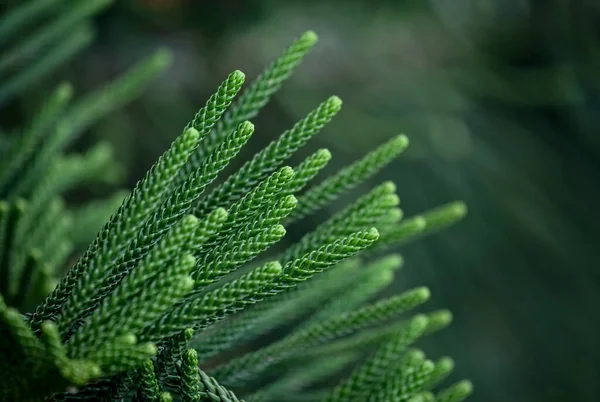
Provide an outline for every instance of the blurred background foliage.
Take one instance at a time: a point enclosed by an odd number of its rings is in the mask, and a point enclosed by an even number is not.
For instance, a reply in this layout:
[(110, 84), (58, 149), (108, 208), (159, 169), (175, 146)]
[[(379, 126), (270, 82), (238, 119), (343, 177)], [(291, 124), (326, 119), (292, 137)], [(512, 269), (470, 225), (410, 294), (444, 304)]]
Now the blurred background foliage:
[[(477, 387), (472, 401), (596, 401), (600, 399), (598, 334), (600, 329), (600, 277), (597, 266), (599, 222), (600, 166), (600, 3), (596, 0), (387, 0), (283, 0), (121, 0), (95, 19), (95, 42), (33, 91), (0, 109), (0, 121), (5, 128), (22, 123), (45, 90), (67, 77), (81, 94), (103, 84), (160, 46), (174, 50), (174, 65), (156, 81), (139, 101), (111, 115), (75, 146), (85, 146), (102, 138), (112, 141), (129, 173), (125, 184), (132, 185), (161, 153), (226, 74), (237, 67), (252, 77), (299, 33), (312, 28), (321, 40), (297, 73), (256, 120), (257, 131), (245, 154), (255, 152), (332, 93), (344, 99), (344, 110), (305, 152), (327, 146), (335, 156), (328, 168), (332, 172), (400, 131), (410, 135), (411, 149), (383, 174), (397, 183), (405, 212), (412, 214), (453, 199), (464, 199), (471, 209), (468, 219), (453, 229), (401, 249), (407, 264), (391, 292), (422, 284), (432, 287), (436, 307), (449, 307), (456, 315), (452, 328), (427, 341), (426, 350), (456, 357), (458, 376), (471, 378)], [(103, 188), (89, 188), (86, 194), (73, 194), (74, 199), (102, 193)], [(307, 226), (322, 219), (323, 215), (306, 222)]]

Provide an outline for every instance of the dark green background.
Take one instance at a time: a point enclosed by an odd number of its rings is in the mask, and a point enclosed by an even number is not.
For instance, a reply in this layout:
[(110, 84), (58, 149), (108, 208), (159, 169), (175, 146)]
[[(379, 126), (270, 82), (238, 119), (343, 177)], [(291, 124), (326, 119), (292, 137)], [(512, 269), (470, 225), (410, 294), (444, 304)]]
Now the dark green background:
[(449, 200), (464, 199), (471, 210), (465, 223), (402, 250), (407, 265), (394, 285), (398, 290), (422, 284), (430, 286), (434, 294), (430, 307), (448, 307), (456, 314), (453, 326), (423, 345), (433, 355), (451, 354), (457, 361), (456, 379), (467, 376), (475, 383), (474, 401), (600, 401), (600, 312), (600, 276), (597, 269), (600, 185), (600, 3), (596, 0), (480, 0), (362, 1), (123, 0), (97, 18), (98, 41), (56, 76), (71, 77), (80, 93), (99, 86), (159, 46), (173, 49), (174, 65), (154, 83), (141, 100), (103, 121), (79, 146), (101, 137), (111, 139), (118, 147), (118, 155), (130, 171), (129, 182), (133, 184), (173, 139), (228, 71), (239, 68), (252, 77), (299, 33), (311, 28), (319, 34), (320, 42), (295, 75), (256, 120), (257, 132), (245, 151), (249, 154), (264, 145), (328, 96), (336, 93), (345, 101), (343, 111), (304, 152), (327, 146), (334, 156), (328, 171), (337, 169), (393, 135), (404, 131), (411, 138), (411, 149), (378, 178), (396, 181), (404, 210), (410, 215)]

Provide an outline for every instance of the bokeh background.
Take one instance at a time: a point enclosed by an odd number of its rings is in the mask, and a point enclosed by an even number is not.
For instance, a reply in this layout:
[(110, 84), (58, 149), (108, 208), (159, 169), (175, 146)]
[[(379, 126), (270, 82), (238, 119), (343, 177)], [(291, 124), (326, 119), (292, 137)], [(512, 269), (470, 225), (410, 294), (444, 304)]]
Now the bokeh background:
[[(334, 171), (395, 134), (406, 133), (412, 142), (409, 150), (376, 180), (392, 179), (397, 183), (403, 208), (410, 215), (445, 202), (463, 198), (471, 210), (467, 219), (454, 228), (401, 249), (407, 264), (394, 285), (397, 290), (423, 284), (433, 289), (432, 307), (448, 307), (456, 314), (453, 326), (428, 340), (425, 349), (433, 355), (451, 354), (457, 361), (456, 379), (466, 377), (475, 383), (474, 401), (600, 401), (600, 276), (598, 268), (600, 179), (600, 3), (596, 0), (320, 0), (121, 0), (96, 18), (97, 40), (52, 78), (69, 77), (80, 93), (100, 86), (159, 47), (168, 47), (174, 52), (174, 64), (152, 84), (141, 99), (104, 120), (74, 146), (83, 147), (102, 138), (114, 142), (131, 186), (175, 137), (229, 71), (240, 68), (252, 78), (294, 38), (309, 28), (319, 33), (320, 43), (255, 121), (258, 130), (246, 150), (247, 155), (262, 147), (331, 94), (340, 95), (345, 108), (305, 152), (327, 146), (334, 155), (328, 171)], [(23, 100), (2, 110), (1, 121), (14, 121), (16, 110), (27, 109), (29, 103)]]

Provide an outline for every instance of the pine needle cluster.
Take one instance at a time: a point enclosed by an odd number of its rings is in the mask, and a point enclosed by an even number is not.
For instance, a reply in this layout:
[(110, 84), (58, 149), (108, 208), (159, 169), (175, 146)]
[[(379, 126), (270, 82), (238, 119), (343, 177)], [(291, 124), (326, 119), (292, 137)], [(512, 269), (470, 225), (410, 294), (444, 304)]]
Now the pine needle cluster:
[[(340, 110), (343, 102), (335, 96), (326, 99), (228, 177), (220, 175), (254, 134), (253, 118), (287, 79), (318, 39), (309, 31), (298, 38), (249, 85), (244, 88), (245, 74), (236, 70), (229, 75), (132, 191), (74, 208), (67, 208), (64, 192), (90, 181), (115, 181), (121, 173), (109, 144), (100, 143), (84, 154), (65, 154), (66, 145), (94, 122), (134, 97), (149, 79), (166, 65), (168, 57), (163, 50), (100, 90), (74, 101), (71, 85), (59, 84), (27, 126), (0, 140), (0, 399), (10, 401), (134, 400), (139, 401), (411, 401), (460, 402), (472, 392), (468, 380), (436, 390), (455, 366), (449, 356), (433, 361), (413, 344), (450, 324), (450, 312), (412, 313), (430, 298), (429, 290), (421, 286), (381, 300), (376, 296), (393, 281), (394, 272), (403, 264), (400, 255), (388, 253), (391, 249), (457, 222), (466, 214), (465, 205), (457, 201), (408, 219), (403, 217), (394, 183), (384, 182), (353, 201), (290, 246), (279, 247), (285, 228), (320, 210), (374, 176), (404, 151), (409, 141), (403, 134), (393, 138), (327, 178), (321, 173), (332, 156), (328, 149), (317, 150), (295, 167), (285, 165), (296, 151), (308, 144)], [(108, 1), (91, 1), (58, 18), (16, 50), (0, 56), (0, 74), (22, 58), (41, 49), (76, 22), (86, 26), (85, 18)], [(1, 41), (28, 22), (54, 8), (61, 1), (31, 0), (0, 20)], [(0, 102), (25, 84), (19, 74), (0, 84)], [(272, 343), (258, 342), (277, 328), (284, 334)], [(30, 69), (48, 69), (52, 66), (43, 60)]]

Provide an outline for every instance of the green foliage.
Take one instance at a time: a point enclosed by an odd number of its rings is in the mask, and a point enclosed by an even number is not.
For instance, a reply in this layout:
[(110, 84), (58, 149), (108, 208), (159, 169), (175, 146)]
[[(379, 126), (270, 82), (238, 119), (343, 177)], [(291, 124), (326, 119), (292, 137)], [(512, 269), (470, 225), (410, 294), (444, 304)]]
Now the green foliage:
[(243, 121), (252, 119), (257, 115), (261, 108), (267, 104), (271, 96), (280, 88), (283, 83), (292, 73), (294, 69), (301, 61), (317, 40), (316, 34), (310, 31), (305, 33), (296, 40), (256, 78), (218, 122), (215, 128), (206, 139), (200, 157), (207, 154), (222, 141), (225, 136), (236, 126)]
[[(20, 93), (26, 90), (38, 82), (92, 41), (94, 34), (90, 24), (90, 18), (110, 4), (113, 0), (92, 0), (72, 6), (65, 5), (65, 0), (35, 0), (27, 2), (8, 11), (0, 21), (0, 45), (2, 52), (0, 59), (0, 105), (4, 104)], [(15, 45), (6, 49), (7, 43)], [(46, 20), (45, 24), (39, 24), (40, 20)], [(25, 36), (24, 40), (16, 40)]]
[[(2, 142), (0, 168), (0, 348), (6, 359), (0, 362), (0, 397), (4, 400), (37, 400), (242, 401), (237, 395), (247, 395), (253, 400), (292, 400), (290, 395), (302, 395), (307, 400), (344, 401), (434, 400), (459, 402), (471, 392), (470, 383), (462, 382), (434, 395), (432, 390), (451, 372), (454, 363), (446, 357), (433, 364), (422, 352), (408, 348), (421, 337), (447, 326), (452, 316), (446, 311), (405, 316), (431, 297), (428, 288), (420, 287), (377, 301), (375, 296), (393, 280), (393, 273), (403, 262), (397, 254), (375, 256), (380, 251), (453, 224), (465, 214), (465, 205), (456, 202), (403, 222), (394, 183), (384, 181), (291, 245), (277, 250), (276, 244), (287, 234), (283, 225), (312, 213), (372, 177), (408, 146), (406, 136), (395, 137), (356, 162), (298, 195), (332, 158), (327, 149), (311, 154), (294, 169), (282, 165), (340, 112), (341, 100), (330, 97), (222, 182), (214, 182), (249, 139), (255, 128), (247, 119), (256, 115), (317, 39), (312, 31), (300, 37), (233, 102), (245, 78), (238, 70), (229, 75), (172, 144), (128, 195), (118, 194), (112, 198), (71, 209), (62, 198), (63, 192), (88, 181), (115, 181), (119, 172), (109, 147), (101, 143), (83, 155), (64, 155), (63, 148), (81, 131), (137, 94), (147, 80), (165, 65), (166, 57), (161, 52), (103, 89), (70, 106), (71, 89), (66, 83), (57, 89), (26, 128)], [(36, 0), (16, 10), (0, 23), (0, 32), (16, 30), (24, 20), (53, 6), (55, 2)], [(223, 354), (214, 364), (207, 360), (280, 326), (289, 330), (281, 339), (234, 356)], [(89, 2), (78, 14), (77, 9), (44, 31), (59, 34), (71, 19), (83, 19), (102, 2)], [(346, 367), (354, 367), (352, 374), (333, 389), (319, 379), (336, 375)], [(55, 37), (29, 41), (23, 50), (32, 53)], [(86, 250), (79, 249), (85, 237), (98, 230)], [(65, 275), (60, 271), (70, 257), (78, 258)], [(0, 70), (16, 56), (8, 54)], [(209, 195), (201, 196), (209, 185), (215, 185)]]
[(355, 187), (375, 174), (396, 157), (407, 147), (408, 143), (407, 137), (403, 135), (399, 135), (366, 155), (360, 160), (341, 170), (336, 174), (328, 178), (318, 185), (307, 191), (299, 200), (299, 206), (293, 216), (294, 219), (299, 219), (314, 212), (335, 199), (342, 193)]
[(202, 214), (217, 206), (227, 206), (234, 202), (251, 189), (261, 180), (274, 170), (313, 136), (321, 130), (341, 108), (341, 100), (334, 96), (325, 101), (296, 124), (291, 129), (286, 131), (276, 140), (272, 142), (264, 149), (255, 155), (251, 160), (247, 162), (235, 173), (203, 200), (194, 211), (197, 214)]

